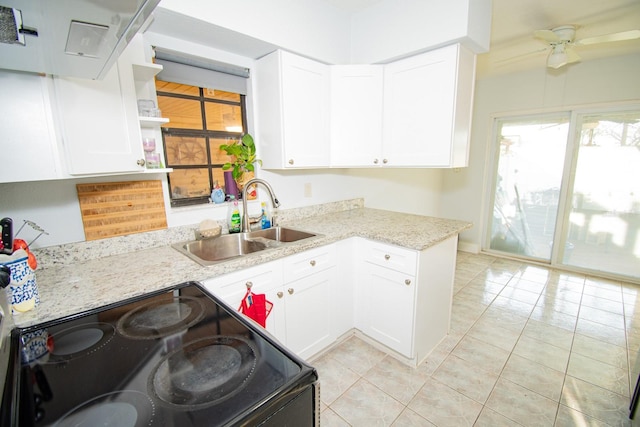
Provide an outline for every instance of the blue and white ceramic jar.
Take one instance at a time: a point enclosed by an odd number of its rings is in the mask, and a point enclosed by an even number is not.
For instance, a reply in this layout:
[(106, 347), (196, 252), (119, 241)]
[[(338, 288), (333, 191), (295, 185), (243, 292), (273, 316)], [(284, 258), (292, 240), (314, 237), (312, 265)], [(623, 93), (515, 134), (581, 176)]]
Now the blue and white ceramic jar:
[(15, 251), (12, 255), (0, 255), (0, 263), (9, 267), (11, 271), (8, 296), (13, 314), (29, 311), (39, 304), (39, 297), (36, 279), (35, 271), (29, 266), (27, 253), (23, 248)]

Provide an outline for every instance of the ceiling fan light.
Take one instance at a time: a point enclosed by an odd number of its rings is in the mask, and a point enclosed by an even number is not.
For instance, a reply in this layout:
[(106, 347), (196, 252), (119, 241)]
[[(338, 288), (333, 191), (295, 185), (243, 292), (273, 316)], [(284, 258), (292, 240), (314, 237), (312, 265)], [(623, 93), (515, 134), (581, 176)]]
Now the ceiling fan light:
[(565, 51), (564, 45), (560, 44), (554, 46), (547, 60), (547, 66), (551, 68), (557, 69), (567, 64), (569, 61), (568, 55)]

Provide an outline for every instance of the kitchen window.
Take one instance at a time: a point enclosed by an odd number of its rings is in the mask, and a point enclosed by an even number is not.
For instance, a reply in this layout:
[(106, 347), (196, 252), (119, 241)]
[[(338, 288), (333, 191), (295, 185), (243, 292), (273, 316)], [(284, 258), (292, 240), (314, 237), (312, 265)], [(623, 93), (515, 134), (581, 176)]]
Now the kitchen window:
[(211, 191), (216, 185), (224, 187), (223, 165), (231, 159), (219, 146), (241, 139), (247, 128), (246, 109), (246, 81), (248, 70), (198, 58), (194, 58), (156, 48), (156, 62), (163, 65), (163, 71), (156, 77), (156, 92), (159, 106), (163, 116), (169, 118), (170, 122), (161, 126), (166, 166), (174, 170), (168, 176), (170, 201), (172, 207), (209, 203)]
[(229, 156), (218, 147), (223, 144), (228, 144), (240, 138), (246, 128), (245, 107), (245, 96), (238, 94), (214, 89), (198, 87), (156, 80), (156, 88), (159, 107), (165, 117), (169, 118), (170, 122), (162, 127), (163, 142), (167, 166), (174, 171), (168, 174), (171, 202), (171, 206), (182, 206), (209, 202), (210, 191), (216, 185), (224, 186), (222, 165), (229, 161)]

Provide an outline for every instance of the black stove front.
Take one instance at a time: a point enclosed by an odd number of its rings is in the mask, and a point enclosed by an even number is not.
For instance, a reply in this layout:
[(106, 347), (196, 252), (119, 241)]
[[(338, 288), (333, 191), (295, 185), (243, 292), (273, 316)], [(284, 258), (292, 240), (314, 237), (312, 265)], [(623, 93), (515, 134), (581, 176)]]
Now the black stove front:
[(173, 288), (54, 322), (14, 331), (12, 338), (16, 348), (13, 364), (11, 424), (17, 426), (195, 426), (274, 425), (284, 422), (297, 426), (314, 425), (319, 411), (315, 370), (272, 340), (259, 328), (206, 292), (198, 283), (190, 282)]

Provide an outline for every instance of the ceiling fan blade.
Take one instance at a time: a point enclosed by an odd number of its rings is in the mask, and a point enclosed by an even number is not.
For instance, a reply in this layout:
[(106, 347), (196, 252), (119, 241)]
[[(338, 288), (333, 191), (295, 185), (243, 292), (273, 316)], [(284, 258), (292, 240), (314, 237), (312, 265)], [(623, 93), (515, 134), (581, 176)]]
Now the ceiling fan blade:
[(504, 65), (521, 60), (523, 60), (529, 57), (546, 51), (549, 48), (543, 48), (521, 54), (507, 58), (495, 61), (495, 65), (497, 66)]
[(574, 45), (588, 45), (592, 44), (613, 42), (620, 41), (638, 39), (640, 38), (640, 30), (631, 30), (627, 31), (597, 36), (587, 38), (575, 41)]
[(581, 58), (573, 49), (568, 48), (564, 51), (567, 55), (567, 63), (571, 63), (578, 62), (582, 59)]
[(561, 40), (557, 35), (557, 34), (550, 30), (537, 30), (535, 31), (534, 32), (534, 37), (544, 40), (548, 42), (553, 43), (560, 42)]

